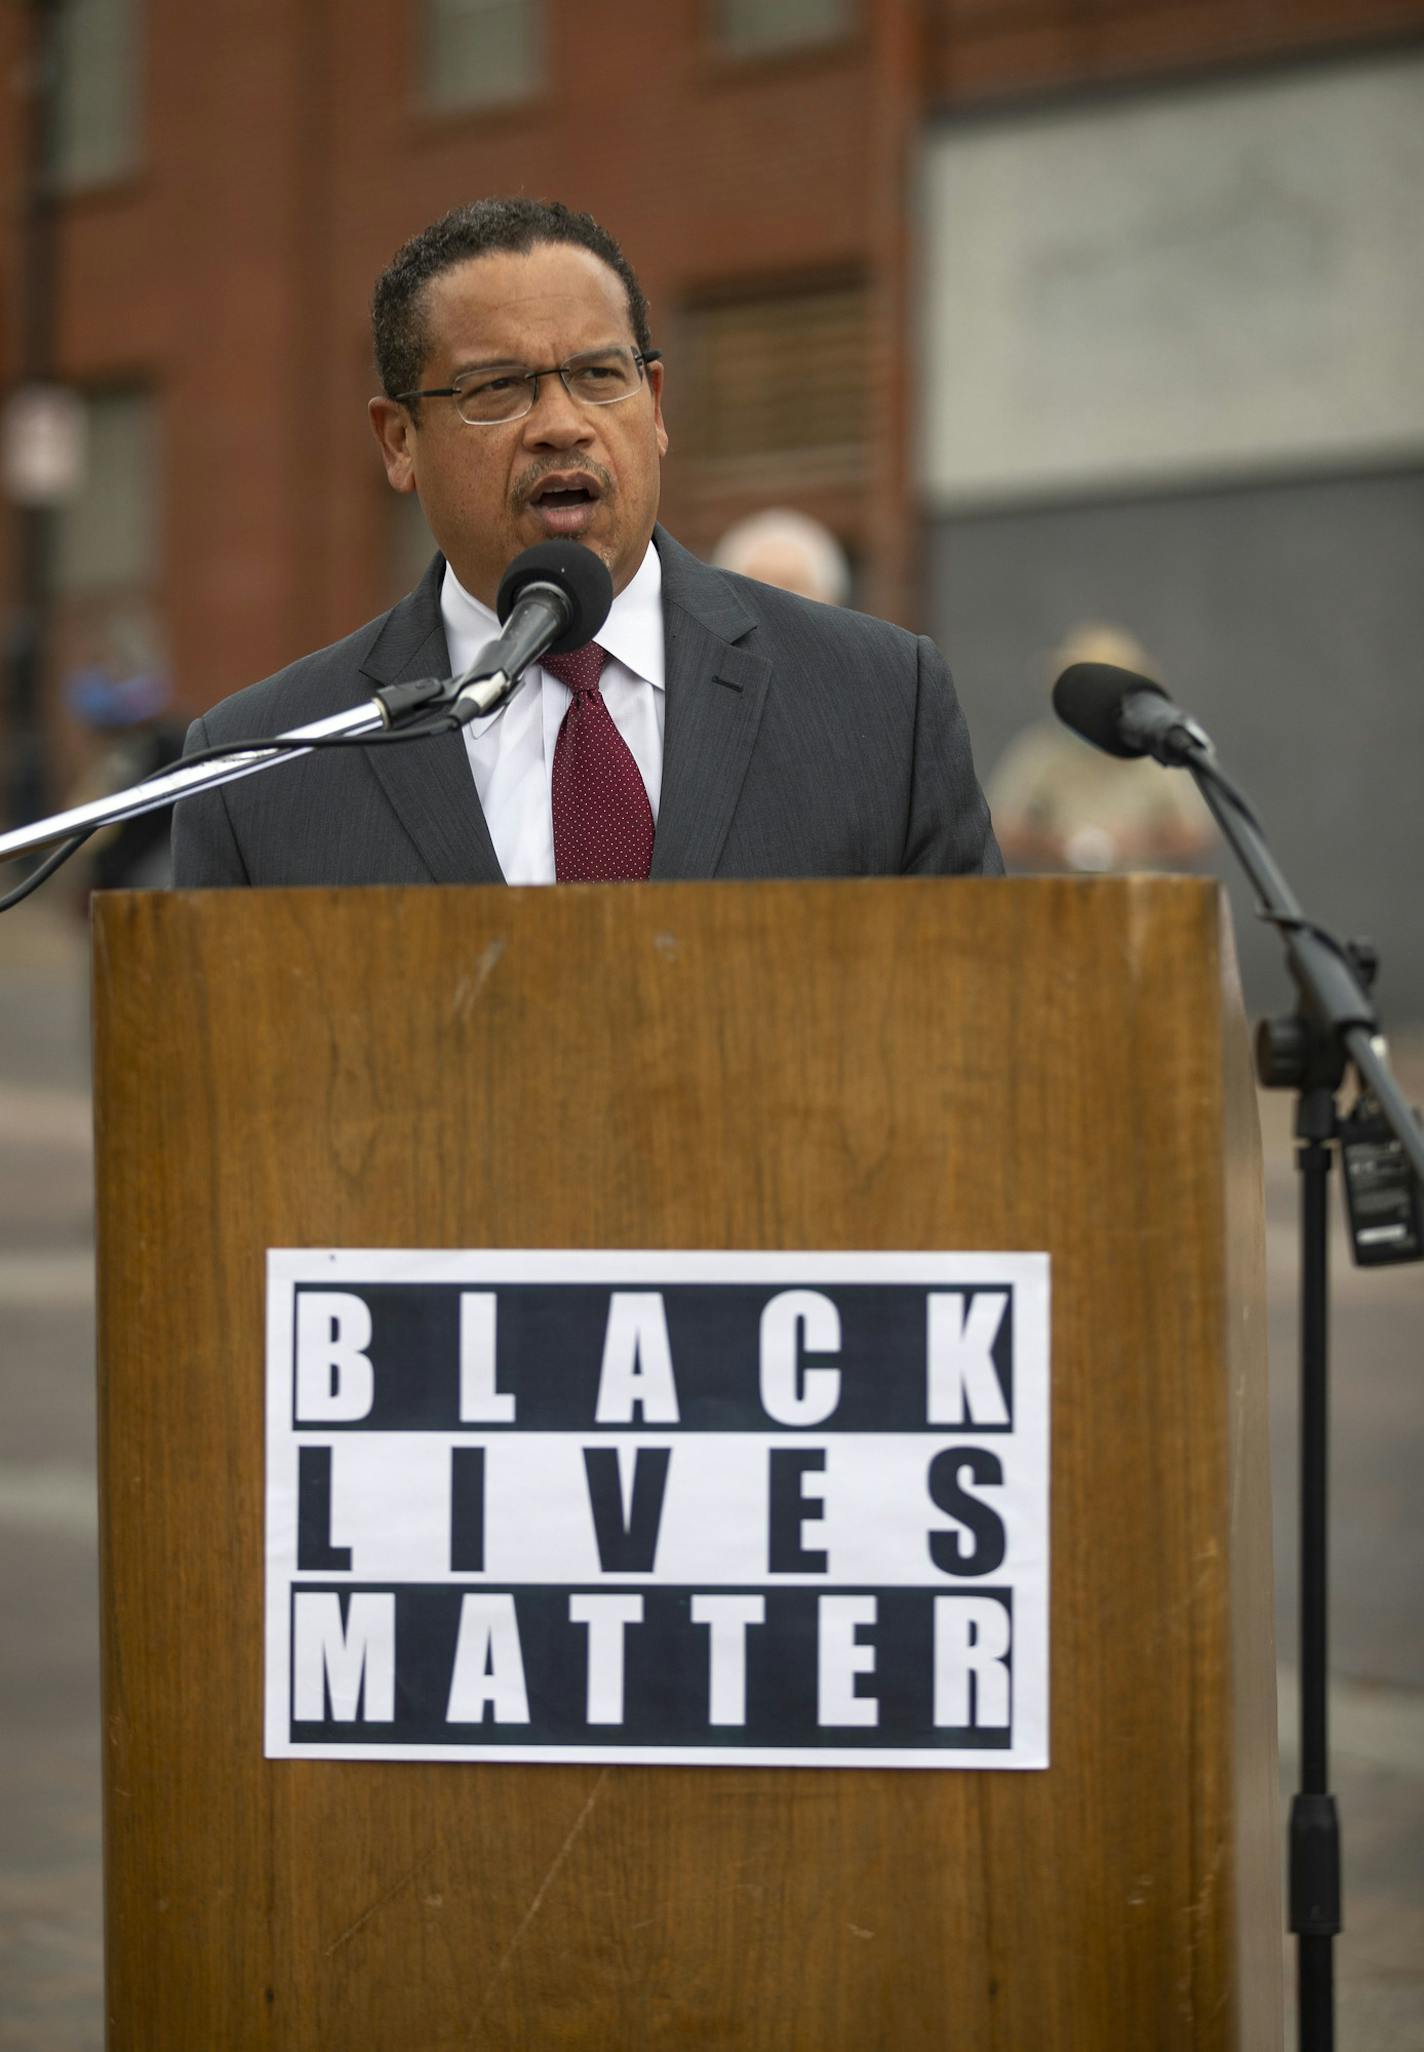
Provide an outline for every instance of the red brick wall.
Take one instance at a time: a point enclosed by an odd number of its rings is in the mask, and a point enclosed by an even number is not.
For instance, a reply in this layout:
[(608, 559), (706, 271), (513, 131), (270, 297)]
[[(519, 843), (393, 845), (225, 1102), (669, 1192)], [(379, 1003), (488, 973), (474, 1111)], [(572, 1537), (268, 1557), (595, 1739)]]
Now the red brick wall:
[(1082, 84), (1114, 82), (1206, 68), (1227, 68), (1265, 59), (1419, 34), (1424, 28), (1424, 0), (931, 0), (930, 93), (941, 103), (964, 102)]
[[(19, 374), (22, 344), (20, 332), (19, 261), (24, 191), (23, 69), (26, 49), (25, 20), (19, 7), (0, 7), (0, 90), (5, 94), (0, 122), (0, 387), (8, 391)], [(9, 606), (15, 587), (15, 523), (7, 500), (0, 492), (0, 609)], [(0, 691), (0, 747), (3, 743), (5, 715), (4, 694)]]
[[(148, 0), (142, 167), (130, 182), (69, 201), (60, 242), (60, 373), (82, 384), (145, 378), (162, 393), (165, 588), (176, 671), (187, 703), (204, 703), (365, 619), (385, 600), (386, 492), (363, 413), (372, 387), (365, 312), (373, 275), (403, 238), (458, 198), (511, 188), (558, 195), (589, 208), (623, 238), (661, 316), (686, 294), (744, 272), (810, 271), (865, 259), (879, 205), (870, 174), (869, 37), (807, 58), (748, 67), (719, 64), (701, 41), (699, 0), (610, 13), (552, 0), (548, 91), (536, 105), (500, 113), (431, 118), (417, 107), (412, 9), (374, 0), (249, 0), (240, 8), (195, 9), (180, 0)], [(665, 510), (676, 519), (680, 494), (674, 453)], [(668, 406), (676, 451), (677, 374), (671, 365)], [(18, 171), (6, 165), (2, 190), (13, 212)], [(0, 35), (13, 36), (18, 9), (5, 8)], [(13, 263), (0, 281), (0, 306), (13, 291)]]

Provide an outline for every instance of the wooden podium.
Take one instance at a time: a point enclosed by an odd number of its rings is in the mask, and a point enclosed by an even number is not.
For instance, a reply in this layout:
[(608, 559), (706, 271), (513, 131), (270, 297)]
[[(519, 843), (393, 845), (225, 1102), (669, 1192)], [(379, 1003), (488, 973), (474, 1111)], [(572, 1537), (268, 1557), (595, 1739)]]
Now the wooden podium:
[[(883, 2051), (1155, 2052), (1279, 2046), (1281, 1955), (1259, 1134), (1225, 901), (1208, 882), (1136, 878), (106, 896), (95, 909), (108, 2042), (112, 2052), (424, 2052), (444, 2047)], [(1050, 1767), (1038, 1772), (270, 1761), (263, 1757), (264, 1250), (299, 1247), (1039, 1250), (1052, 1257)]]

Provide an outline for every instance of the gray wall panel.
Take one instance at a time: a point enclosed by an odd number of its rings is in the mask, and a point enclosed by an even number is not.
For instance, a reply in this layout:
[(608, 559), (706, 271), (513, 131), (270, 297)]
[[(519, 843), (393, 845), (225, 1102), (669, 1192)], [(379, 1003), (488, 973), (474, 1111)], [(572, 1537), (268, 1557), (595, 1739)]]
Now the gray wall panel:
[[(928, 525), (924, 619), (951, 661), (968, 709), (981, 774), (988, 774), (1011, 735), (1046, 709), (1050, 652), (1074, 624), (1101, 619), (1129, 627), (1154, 655), (1158, 676), (1211, 730), (1225, 761), (1257, 803), (1277, 854), (1309, 912), (1343, 934), (1368, 933), (1385, 956), (1380, 998), (1387, 1024), (1424, 1021), (1424, 474), (1413, 472), (1200, 492), (1180, 496), (942, 519)], [(1287, 989), (1277, 950), (1224, 859), (1214, 867), (1231, 882), (1249, 1003), (1256, 1007), (1281, 1004)]]

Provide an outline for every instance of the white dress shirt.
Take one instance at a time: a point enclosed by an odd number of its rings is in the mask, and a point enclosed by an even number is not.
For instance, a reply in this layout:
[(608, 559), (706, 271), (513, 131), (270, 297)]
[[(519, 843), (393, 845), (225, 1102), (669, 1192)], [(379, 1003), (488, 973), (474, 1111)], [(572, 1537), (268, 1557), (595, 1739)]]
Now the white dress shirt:
[[(475, 787), (504, 877), (509, 884), (551, 883), (556, 880), (550, 779), (558, 732), (572, 695), (565, 684), (535, 665), (501, 707), (463, 729)], [(610, 714), (638, 765), (656, 824), (661, 786), (665, 700), (664, 636), (660, 560), (651, 542), (633, 579), (617, 598), (596, 640), (608, 653), (600, 688)], [(453, 674), (459, 674), (501, 630), (496, 614), (464, 589), (447, 562), (441, 593), (441, 610)]]

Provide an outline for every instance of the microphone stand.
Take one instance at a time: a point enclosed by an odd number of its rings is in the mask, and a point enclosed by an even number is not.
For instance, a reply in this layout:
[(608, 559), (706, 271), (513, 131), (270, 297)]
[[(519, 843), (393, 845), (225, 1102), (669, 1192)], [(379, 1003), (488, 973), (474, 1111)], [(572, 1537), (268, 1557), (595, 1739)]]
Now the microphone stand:
[(279, 734), (269, 742), (238, 743), (213, 753), (214, 758), (185, 762), (126, 789), (0, 835), (0, 863), (74, 836), (77, 843), (102, 826), (120, 823), (188, 797), (307, 755), (314, 749), (353, 742), (369, 735), (373, 742), (421, 738), (428, 734), (453, 729), (493, 709), (513, 690), (527, 664), (507, 671), (486, 659), (496, 644), (489, 644), (468, 671), (449, 679), (426, 678), (384, 687), (357, 707)]
[(1334, 2052), (1333, 1940), (1341, 1929), (1341, 1845), (1336, 1801), (1329, 1789), (1327, 1706), (1328, 1541), (1328, 1362), (1329, 1290), (1327, 1193), (1332, 1144), (1342, 1137), (1336, 1096), (1351, 1062), (1416, 1178), (1424, 1183), (1424, 1134), (1393, 1077), (1367, 986), (1374, 976), (1375, 959), (1363, 946), (1342, 947), (1306, 919), (1242, 797), (1221, 770), (1201, 730), (1181, 729), (1171, 759), (1190, 770), (1205, 801), (1254, 887), (1266, 920), (1281, 931), (1298, 997), (1292, 1015), (1260, 1022), (1255, 1060), (1262, 1085), (1296, 1090), (1295, 1132), (1300, 1180), (1300, 1785), (1292, 1803), (1289, 1832), (1289, 1927), (1297, 1938), (1297, 2044), (1307, 2052)]
[(0, 835), (0, 863), (57, 842), (52, 853), (0, 902), (1, 913), (36, 889), (98, 828), (127, 820), (320, 748), (412, 740), (454, 730), (497, 708), (513, 691), (530, 665), (568, 633), (576, 644), (599, 630), (613, 601), (611, 577), (601, 560), (575, 543), (559, 541), (527, 549), (506, 568), (496, 602), (505, 631), (481, 648), (466, 671), (447, 679), (425, 678), (383, 686), (361, 705), (262, 741), (221, 746), (190, 756), (174, 768), (120, 792)]

